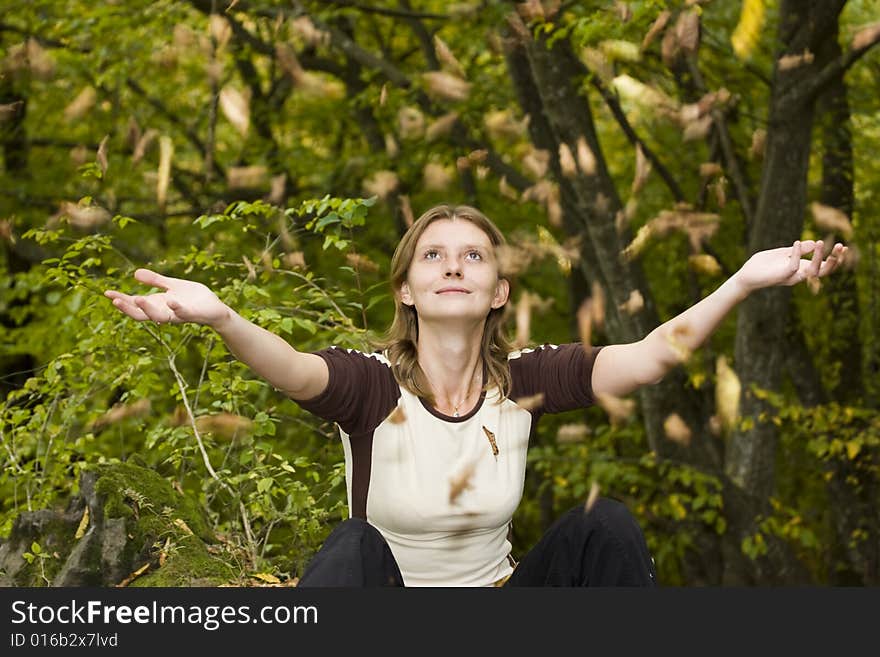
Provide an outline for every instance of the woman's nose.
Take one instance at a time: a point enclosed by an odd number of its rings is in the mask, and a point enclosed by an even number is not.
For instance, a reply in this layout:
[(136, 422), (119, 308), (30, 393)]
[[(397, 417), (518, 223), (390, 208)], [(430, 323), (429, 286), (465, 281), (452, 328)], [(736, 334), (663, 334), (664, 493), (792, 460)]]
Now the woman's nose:
[(462, 278), (461, 268), (457, 267), (450, 266), (445, 273), (445, 278)]

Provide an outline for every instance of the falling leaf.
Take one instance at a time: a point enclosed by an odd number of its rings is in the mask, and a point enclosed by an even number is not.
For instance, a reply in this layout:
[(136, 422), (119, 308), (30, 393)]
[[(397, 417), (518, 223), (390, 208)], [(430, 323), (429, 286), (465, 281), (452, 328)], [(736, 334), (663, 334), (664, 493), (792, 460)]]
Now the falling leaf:
[(374, 273), (379, 271), (379, 265), (373, 261), (368, 257), (367, 255), (350, 252), (346, 254), (346, 261), (355, 269), (359, 271), (364, 271)]
[(525, 170), (537, 179), (543, 178), (546, 174), (548, 169), (550, 157), (550, 152), (544, 149), (538, 149), (531, 147), (522, 158), (522, 164)]
[(229, 188), (234, 190), (255, 189), (265, 189), (269, 184), (269, 171), (267, 167), (263, 165), (251, 165), (247, 166), (230, 166), (227, 170), (227, 184)]
[(471, 87), (470, 83), (454, 75), (441, 71), (431, 71), (422, 73), (422, 77), (425, 82), (427, 93), (433, 97), (441, 100), (460, 101), (466, 100), (470, 92)]
[(686, 142), (705, 138), (708, 134), (713, 123), (713, 119), (711, 115), (707, 114), (694, 121), (687, 124), (683, 131), (683, 140)]
[(719, 208), (723, 208), (726, 204), (726, 198), (727, 200), (726, 192), (727, 180), (725, 177), (721, 177), (712, 184), (711, 188), (715, 194), (717, 205), (718, 203)]
[(130, 404), (117, 404), (88, 426), (89, 430), (96, 431), (108, 426), (129, 418), (141, 417), (149, 413), (151, 408), (150, 399), (144, 398)]
[(388, 133), (384, 137), (386, 153), (390, 159), (396, 158), (399, 153), (399, 147), (397, 142), (392, 134)]
[(765, 150), (767, 133), (765, 129), (756, 129), (752, 136), (752, 141), (749, 150), (749, 156), (754, 160), (759, 160), (763, 158)]
[(14, 245), (16, 242), (15, 234), (14, 234), (11, 220), (7, 219), (0, 220), (0, 239)]
[(86, 506), (77, 529), (74, 536), (75, 540), (77, 540), (83, 537), (89, 524), (89, 508), (90, 507)]
[(599, 497), (600, 487), (598, 483), (594, 479), (591, 484), (591, 487), (584, 505), (584, 512), (589, 513), (595, 504)]
[(596, 393), (596, 400), (599, 405), (608, 415), (613, 425), (618, 425), (624, 423), (634, 414), (636, 404), (635, 400), (619, 398), (610, 394)]
[(737, 57), (742, 60), (748, 58), (758, 42), (764, 24), (766, 7), (765, 0), (743, 0), (739, 21), (731, 37), (731, 42)]
[(851, 41), (851, 50), (860, 50), (872, 46), (880, 37), (880, 22), (863, 28), (856, 32)]
[(298, 17), (291, 22), (291, 27), (294, 33), (303, 39), (309, 46), (316, 47), (329, 44), (331, 36), (328, 32), (318, 29), (313, 22), (308, 16), (303, 15)]
[(629, 3), (619, 0), (615, 0), (614, 9), (617, 15), (622, 22), (628, 22), (632, 17), (632, 10)]
[(692, 351), (687, 344), (687, 339), (692, 332), (689, 326), (676, 325), (671, 332), (666, 333), (666, 341), (675, 354), (679, 363), (684, 363), (688, 361), (692, 355)]
[(387, 87), (388, 83), (387, 82), (382, 85), (380, 92), (379, 103), (379, 107), (384, 107), (387, 101), (388, 92), (387, 91)]
[(249, 130), (250, 114), (249, 102), (246, 96), (233, 87), (228, 85), (222, 88), (219, 95), (219, 105), (224, 115), (242, 136), (246, 136)]
[(232, 35), (232, 28), (228, 20), (224, 17), (216, 13), (209, 14), (209, 34), (216, 44), (218, 52), (224, 50)]
[(519, 199), (519, 195), (516, 189), (511, 186), (507, 181), (506, 176), (502, 176), (499, 182), (499, 193), (504, 197), (515, 201)]
[(627, 300), (619, 305), (619, 309), (623, 312), (629, 315), (633, 315), (641, 310), (644, 306), (644, 300), (639, 290), (632, 290)]
[(158, 130), (150, 128), (138, 138), (133, 151), (132, 160), (132, 164), (136, 164), (142, 159), (145, 154), (147, 149), (159, 134)]
[(494, 433), (486, 427), (482, 425), (482, 428), (490, 444), (492, 451), (493, 455), (497, 457), (499, 453), (499, 449), (496, 442)]
[(400, 424), (406, 421), (406, 416), (402, 405), (398, 405), (392, 411), (387, 418), (387, 421), (393, 424)]
[(800, 54), (785, 55), (779, 58), (777, 65), (779, 71), (787, 71), (813, 62), (814, 56), (812, 52), (806, 50)]
[(427, 141), (431, 142), (449, 134), (452, 130), (459, 118), (458, 112), (451, 112), (442, 116), (430, 123), (425, 131), (425, 137)]
[(594, 154), (587, 143), (585, 137), (582, 136), (578, 138), (576, 147), (578, 167), (584, 175), (590, 176), (595, 175), (596, 169), (596, 159)]
[(398, 198), (400, 212), (404, 219), (404, 222), (407, 228), (411, 227), (414, 222), (414, 217), (410, 200), (408, 195), (399, 195)]
[(95, 89), (90, 86), (86, 86), (79, 93), (70, 104), (67, 105), (63, 111), (64, 119), (69, 122), (82, 118), (94, 105), (97, 99), (97, 94)]
[(511, 139), (515, 139), (523, 136), (527, 127), (528, 121), (528, 117), (519, 122), (515, 120), (510, 109), (496, 110), (487, 112), (483, 119), (483, 123), (487, 131), (491, 138), (496, 140)]
[(461, 494), (466, 490), (472, 488), (471, 482), (477, 462), (473, 461), (464, 466), (460, 472), (450, 478), (449, 504), (453, 505)]
[(399, 187), (399, 178), (395, 172), (388, 170), (379, 170), (363, 181), (363, 187), (366, 193), (371, 196), (375, 195), (384, 200)]
[(556, 438), (556, 442), (560, 444), (566, 444), (582, 442), (589, 436), (589, 428), (583, 423), (568, 423), (560, 426), (557, 431)]
[(631, 194), (636, 195), (642, 189), (647, 179), (652, 167), (650, 162), (645, 155), (641, 144), (636, 144), (636, 165), (634, 178), (631, 189)]
[(452, 171), (448, 168), (438, 163), (430, 162), (424, 166), (423, 174), (424, 188), (429, 191), (443, 191), (449, 188), (452, 184), (454, 177)]
[(62, 202), (60, 207), (61, 215), (67, 217), (70, 225), (82, 230), (93, 230), (111, 220), (111, 215), (109, 211), (102, 207), (97, 205), (81, 205), (69, 202)]
[(691, 55), (696, 53), (699, 45), (700, 26), (699, 15), (695, 10), (682, 11), (677, 20), (674, 28), (679, 47), (684, 52)]
[(565, 142), (560, 142), (558, 151), (559, 163), (563, 175), (567, 177), (574, 177), (577, 173), (577, 165), (573, 155), (569, 147)]
[(20, 113), (24, 106), (24, 102), (19, 100), (8, 104), (0, 104), (0, 122), (10, 120)]
[(439, 36), (434, 35), (434, 46), (435, 52), (444, 69), (453, 75), (462, 78), (466, 77), (464, 70), (460, 63), (456, 58), (448, 46)]
[(692, 436), (692, 432), (684, 421), (677, 413), (673, 413), (665, 419), (663, 426), (666, 437), (670, 440), (678, 444), (685, 446), (689, 446)]
[(717, 411), (723, 430), (730, 432), (739, 416), (739, 409), (741, 386), (738, 378), (733, 370), (728, 364), (725, 355), (720, 355), (716, 361), (716, 381), (715, 398)]
[(540, 0), (524, 0), (526, 1), (516, 3), (516, 9), (521, 18), (528, 23), (533, 20), (545, 18), (544, 12), (544, 8)]
[(848, 241), (853, 238), (853, 227), (847, 215), (839, 209), (817, 202), (812, 202), (810, 206), (816, 225), (824, 231), (830, 231), (841, 236)]
[(720, 265), (714, 257), (708, 254), (695, 254), (689, 256), (688, 263), (692, 270), (696, 272), (712, 276), (716, 276), (721, 274), (722, 270)]
[(652, 24), (645, 36), (640, 47), (643, 51), (647, 49), (656, 37), (666, 26), (671, 16), (671, 12), (667, 10), (663, 10), (658, 16)]
[(160, 150), (160, 157), (158, 169), (157, 186), (157, 201), (160, 211), (164, 213), (167, 197), (167, 192), (170, 179), (171, 167), (174, 148), (173, 143), (170, 137), (166, 135), (162, 135), (159, 140)]
[(403, 140), (414, 140), (421, 139), (425, 132), (425, 121), (424, 114), (417, 108), (409, 106), (405, 106), (398, 111), (397, 118), (398, 133)]
[(283, 260), (286, 266), (291, 269), (305, 269), (306, 265), (303, 252), (301, 251), (295, 251), (284, 255)]
[(248, 271), (248, 275), (247, 280), (251, 282), (257, 279), (257, 274), (253, 264), (244, 254), (242, 256), (243, 261)]
[[(287, 176), (285, 172), (272, 177), (270, 184), (270, 191), (266, 201), (274, 205), (283, 205), (286, 196), (287, 182)], [(285, 222), (281, 222), (281, 237), (286, 248), (291, 248), (291, 239), (289, 231)]]
[(711, 178), (718, 175), (721, 175), (723, 171), (721, 165), (715, 162), (706, 162), (699, 165), (699, 173), (702, 178)]
[(544, 403), (545, 394), (541, 392), (528, 396), (519, 398), (514, 400), (516, 404), (525, 410), (530, 411), (540, 407)]
[(588, 350), (592, 344), (592, 328), (593, 326), (592, 311), (593, 306), (591, 298), (585, 298), (577, 310), (576, 316), (578, 324), (580, 341), (584, 349)]
[(525, 347), (529, 343), (530, 337), (530, 325), (533, 299), (533, 295), (527, 291), (523, 291), (516, 305), (516, 327), (515, 344), (519, 348)]
[(809, 290), (813, 295), (817, 295), (821, 290), (822, 284), (820, 280), (817, 276), (808, 276), (805, 281), (806, 285)]
[(243, 434), (251, 432), (253, 428), (253, 421), (248, 418), (236, 414), (225, 412), (202, 415), (195, 419), (196, 428), (199, 432), (208, 433), (230, 440), (234, 439)]

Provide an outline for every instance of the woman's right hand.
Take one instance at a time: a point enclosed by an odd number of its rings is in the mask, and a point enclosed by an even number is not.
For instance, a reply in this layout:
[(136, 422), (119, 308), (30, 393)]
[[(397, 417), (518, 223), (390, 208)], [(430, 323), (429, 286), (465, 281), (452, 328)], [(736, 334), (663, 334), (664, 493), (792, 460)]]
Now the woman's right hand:
[(136, 280), (150, 286), (164, 289), (166, 291), (145, 295), (129, 295), (113, 290), (106, 290), (104, 295), (111, 299), (114, 306), (133, 319), (140, 321), (153, 321), (159, 323), (175, 323), (192, 322), (215, 327), (231, 316), (231, 310), (206, 286), (197, 282), (164, 276), (151, 270), (140, 268), (135, 271), (134, 276)]

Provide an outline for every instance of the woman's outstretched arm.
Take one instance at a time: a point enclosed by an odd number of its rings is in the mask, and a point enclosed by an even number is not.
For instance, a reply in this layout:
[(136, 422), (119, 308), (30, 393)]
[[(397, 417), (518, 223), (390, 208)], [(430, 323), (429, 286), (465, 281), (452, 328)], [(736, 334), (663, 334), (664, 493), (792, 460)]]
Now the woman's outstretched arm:
[(105, 294), (119, 310), (135, 320), (162, 323), (178, 323), (191, 322), (210, 326), (219, 334), (234, 356), (275, 387), (295, 400), (311, 399), (321, 393), (327, 385), (329, 376), (326, 362), (319, 356), (298, 351), (282, 338), (246, 320), (225, 304), (206, 286), (198, 282), (168, 277), (147, 269), (137, 269), (134, 275), (139, 282), (165, 290), (147, 295), (129, 295), (108, 289)]
[[(679, 315), (661, 325), (641, 340), (630, 344), (609, 345), (600, 351), (594, 364), (592, 376), (592, 388), (595, 395), (605, 394), (620, 397), (628, 394), (642, 386), (659, 382), (667, 372), (682, 362), (683, 354), (689, 353), (700, 347), (730, 311), (753, 291), (767, 287), (780, 285), (791, 286), (812, 277), (821, 277), (832, 273), (840, 264), (847, 248), (839, 243), (834, 246), (827, 259), (822, 259), (823, 241), (795, 241), (792, 246), (762, 251), (754, 254), (739, 270), (712, 293)], [(813, 257), (808, 260), (800, 256), (810, 253)]]

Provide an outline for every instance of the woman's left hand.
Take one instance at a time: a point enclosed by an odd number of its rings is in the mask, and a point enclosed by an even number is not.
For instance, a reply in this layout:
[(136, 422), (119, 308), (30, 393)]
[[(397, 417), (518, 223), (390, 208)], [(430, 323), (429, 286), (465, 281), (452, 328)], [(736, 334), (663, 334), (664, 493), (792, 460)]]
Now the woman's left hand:
[[(792, 246), (760, 251), (751, 256), (736, 274), (739, 283), (748, 292), (767, 287), (780, 285), (791, 286), (810, 278), (827, 276), (839, 267), (849, 247), (837, 242), (827, 257), (823, 261), (823, 240), (795, 241)], [(812, 257), (806, 260), (800, 256), (811, 253)]]

